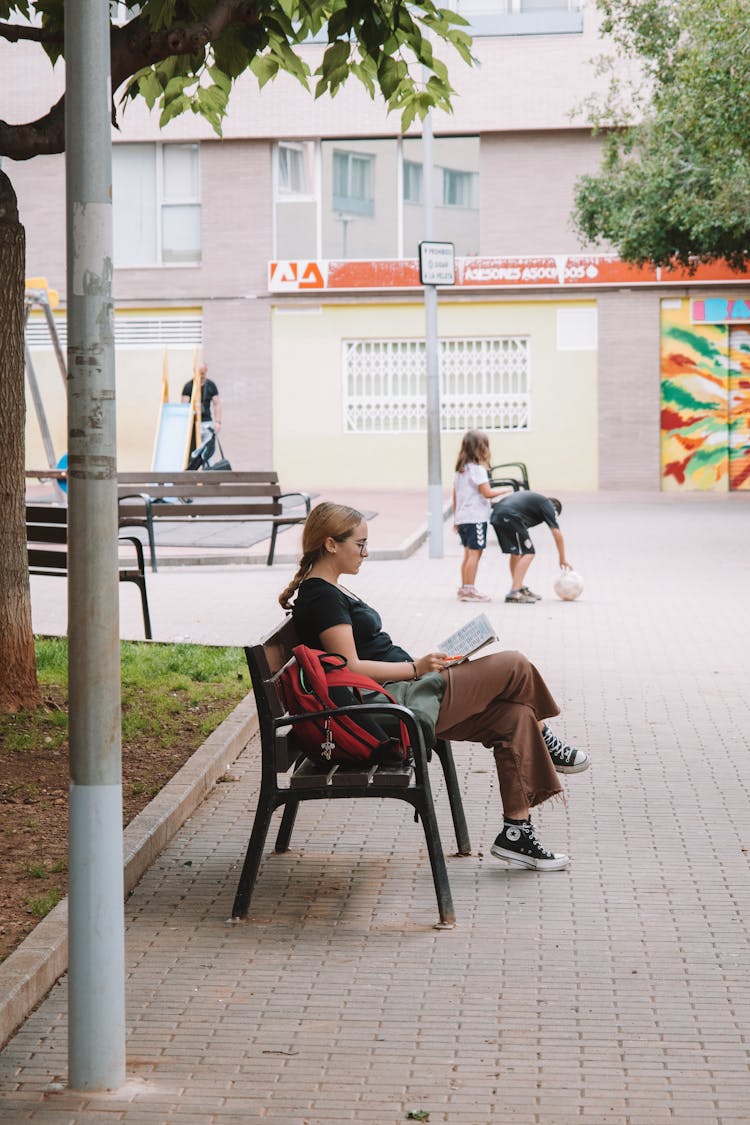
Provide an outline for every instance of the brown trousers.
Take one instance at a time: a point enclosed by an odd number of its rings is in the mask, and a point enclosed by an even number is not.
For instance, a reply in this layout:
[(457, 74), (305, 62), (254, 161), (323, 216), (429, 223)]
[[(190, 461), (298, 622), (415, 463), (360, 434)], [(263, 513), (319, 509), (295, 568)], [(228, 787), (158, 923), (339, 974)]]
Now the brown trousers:
[(503, 806), (511, 814), (523, 807), (533, 807), (563, 791), (540, 730), (539, 721), (559, 714), (559, 710), (539, 672), (522, 653), (505, 651), (465, 662), (446, 671), (447, 686), (441, 705), (436, 729), (439, 736), (450, 740), (479, 742), (493, 750)]

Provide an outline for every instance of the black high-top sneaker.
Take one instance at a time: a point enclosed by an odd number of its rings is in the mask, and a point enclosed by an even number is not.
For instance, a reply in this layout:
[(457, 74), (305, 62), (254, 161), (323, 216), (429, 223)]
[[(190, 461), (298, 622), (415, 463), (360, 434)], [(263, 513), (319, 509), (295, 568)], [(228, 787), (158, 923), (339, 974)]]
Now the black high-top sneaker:
[(512, 821), (506, 819), (502, 830), (491, 847), (491, 854), (497, 858), (529, 868), (542, 871), (552, 871), (564, 868), (570, 861), (567, 855), (553, 853), (544, 848), (538, 840), (531, 821)]
[(585, 751), (567, 745), (545, 724), (542, 728), (542, 735), (546, 744), (554, 765), (557, 772), (563, 774), (571, 774), (585, 771), (590, 765), (590, 758)]

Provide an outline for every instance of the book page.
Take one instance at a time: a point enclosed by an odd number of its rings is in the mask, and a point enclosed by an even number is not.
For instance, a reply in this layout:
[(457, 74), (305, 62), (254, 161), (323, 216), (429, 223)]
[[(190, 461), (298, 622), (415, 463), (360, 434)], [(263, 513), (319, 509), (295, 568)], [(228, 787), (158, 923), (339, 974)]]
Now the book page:
[(466, 658), (480, 648), (498, 639), (494, 627), (485, 614), (481, 614), (464, 625), (438, 645), (438, 651), (443, 652), (454, 658)]

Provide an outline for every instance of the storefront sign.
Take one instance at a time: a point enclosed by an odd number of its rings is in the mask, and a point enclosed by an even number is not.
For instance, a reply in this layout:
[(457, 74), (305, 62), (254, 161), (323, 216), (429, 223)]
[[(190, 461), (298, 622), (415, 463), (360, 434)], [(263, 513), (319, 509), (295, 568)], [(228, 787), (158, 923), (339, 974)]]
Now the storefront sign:
[[(489, 257), (455, 258), (455, 281), (432, 284), (451, 284), (460, 289), (543, 289), (680, 285), (698, 285), (750, 283), (750, 275), (735, 271), (722, 262), (699, 266), (691, 273), (684, 268), (666, 269), (647, 265), (635, 266), (606, 255), (553, 255), (538, 257)], [(406, 290), (415, 290), (421, 287), (419, 259), (388, 259), (384, 260), (290, 260), (269, 262), (268, 287), (271, 292)], [(704, 312), (715, 300), (727, 304), (723, 298), (703, 300)], [(744, 319), (738, 316), (723, 319)]]
[(691, 321), (696, 324), (743, 323), (750, 322), (750, 297), (744, 298), (711, 297), (703, 299), (691, 300)]

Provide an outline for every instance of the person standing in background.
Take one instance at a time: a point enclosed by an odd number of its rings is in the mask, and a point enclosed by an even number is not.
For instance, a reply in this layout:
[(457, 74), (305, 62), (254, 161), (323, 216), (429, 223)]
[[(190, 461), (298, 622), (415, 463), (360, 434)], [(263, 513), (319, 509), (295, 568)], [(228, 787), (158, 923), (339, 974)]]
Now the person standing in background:
[(491, 598), (477, 590), (475, 583), (478, 567), (487, 539), (487, 530), (491, 509), (490, 499), (505, 495), (509, 489), (494, 489), (489, 485), (490, 446), (487, 434), (478, 430), (470, 430), (463, 437), (456, 464), (453, 486), (454, 530), (458, 533), (464, 552), (461, 568), (461, 585), (457, 592), (458, 600), (470, 602), (489, 602)]
[[(222, 406), (217, 385), (211, 380), (207, 378), (207, 365), (204, 363), (199, 366), (198, 372), (200, 383), (201, 405), (201, 443), (206, 442), (212, 433), (217, 433), (222, 426)], [(192, 378), (182, 389), (181, 402), (190, 402), (192, 398), (193, 388)]]

